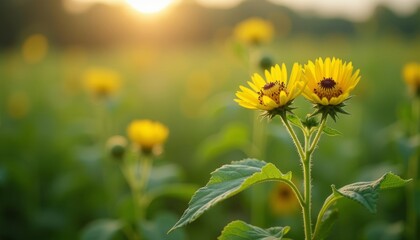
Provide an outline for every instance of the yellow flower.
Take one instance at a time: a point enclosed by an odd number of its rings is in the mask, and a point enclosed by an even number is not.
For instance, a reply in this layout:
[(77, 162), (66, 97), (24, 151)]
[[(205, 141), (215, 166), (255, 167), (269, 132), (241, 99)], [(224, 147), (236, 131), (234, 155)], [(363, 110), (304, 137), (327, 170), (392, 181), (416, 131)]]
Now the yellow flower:
[(256, 72), (252, 78), (252, 82), (248, 81), (248, 84), (251, 88), (240, 86), (240, 91), (237, 91), (235, 101), (241, 106), (250, 109), (258, 109), (267, 111), (267, 114), (272, 117), (282, 112), (290, 110), (288, 107), (294, 99), (301, 93), (301, 89), (305, 83), (301, 80), (302, 70), (301, 66), (296, 62), (293, 66), (289, 79), (285, 64), (282, 64), (282, 68), (278, 65), (271, 67), (271, 73), (267, 69), (265, 72), (265, 80)]
[(323, 105), (338, 105), (348, 99), (350, 93), (355, 87), (360, 80), (359, 69), (353, 73), (353, 66), (351, 62), (347, 63), (343, 63), (341, 59), (331, 58), (326, 58), (324, 62), (321, 58), (317, 58), (314, 64), (311, 60), (304, 68), (304, 76), (307, 80), (307, 84), (302, 94), (313, 103)]
[(237, 40), (245, 44), (252, 45), (258, 45), (264, 43), (270, 42), (272, 40), (274, 33), (274, 28), (271, 22), (258, 18), (254, 17), (243, 21), (238, 24), (234, 30), (234, 35)]
[(85, 83), (86, 89), (90, 92), (95, 96), (100, 97), (107, 97), (116, 93), (120, 89), (121, 78), (119, 74), (113, 70), (109, 69), (101, 68), (90, 68), (85, 71), (83, 75), (83, 79)]
[(135, 120), (130, 123), (127, 130), (128, 134), (131, 141), (139, 147), (145, 153), (150, 153), (159, 149), (166, 140), (168, 136), (169, 132), (168, 128), (162, 124), (158, 122), (149, 120)]
[(411, 91), (419, 96), (420, 96), (420, 63), (412, 62), (410, 62), (405, 65), (403, 69), (403, 76), (406, 83)]
[(296, 212), (299, 208), (299, 203), (292, 189), (287, 185), (283, 183), (278, 183), (271, 192), (270, 194), (269, 201), (269, 205), (273, 213), (278, 214), (290, 214)]

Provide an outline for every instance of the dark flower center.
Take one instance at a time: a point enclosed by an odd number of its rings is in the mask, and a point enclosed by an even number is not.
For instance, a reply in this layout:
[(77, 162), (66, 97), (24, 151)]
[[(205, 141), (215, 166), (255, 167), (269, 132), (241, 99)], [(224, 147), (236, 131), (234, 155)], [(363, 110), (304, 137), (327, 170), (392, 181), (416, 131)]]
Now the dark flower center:
[(323, 88), (330, 89), (335, 87), (336, 83), (332, 78), (324, 78), (324, 79), (320, 81), (319, 85)]
[(290, 199), (292, 197), (292, 193), (291, 192), (288, 188), (283, 187), (279, 189), (278, 192), (278, 197), (281, 199)]
[(337, 86), (337, 82), (331, 78), (325, 78), (318, 83), (318, 87), (313, 89), (313, 92), (318, 95), (318, 97), (322, 100), (324, 97), (328, 99), (329, 100), (334, 97), (338, 97), (339, 96), (343, 93), (341, 89)]
[(275, 102), (278, 104), (280, 104), (280, 95), (281, 91), (284, 91), (287, 95), (286, 87), (284, 83), (282, 82), (277, 81), (273, 82), (269, 82), (265, 84), (259, 92), (259, 95), (258, 99), (260, 104), (263, 105), (264, 105), (263, 97), (266, 96), (270, 98)]

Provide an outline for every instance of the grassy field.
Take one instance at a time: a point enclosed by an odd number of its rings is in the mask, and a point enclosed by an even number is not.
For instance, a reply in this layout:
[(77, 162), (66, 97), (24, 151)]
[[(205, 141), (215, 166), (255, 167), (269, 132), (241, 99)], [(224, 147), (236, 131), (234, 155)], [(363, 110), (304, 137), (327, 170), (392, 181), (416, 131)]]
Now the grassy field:
[[(86, 50), (79, 48), (50, 48), (45, 58), (37, 63), (24, 62), (20, 49), (3, 50), (0, 55), (0, 200), (0, 239), (77, 239), (89, 222), (101, 218), (129, 218), (127, 203), (129, 191), (114, 161), (106, 156), (105, 141), (115, 134), (126, 135), (126, 129), (131, 120), (144, 118), (157, 120), (168, 126), (170, 133), (163, 155), (156, 161), (157, 165), (171, 164), (179, 170), (182, 182), (204, 185), (212, 171), (223, 164), (248, 157), (254, 112), (238, 107), (233, 100), (238, 87), (251, 78), (248, 61), (230, 41), (216, 41), (201, 45), (176, 47), (136, 46), (103, 50)], [(402, 66), (409, 61), (419, 61), (420, 41), (390, 37), (379, 39), (347, 39), (339, 36), (317, 39), (302, 37), (294, 39), (281, 39), (263, 48), (262, 52), (272, 57), (275, 63), (285, 63), (289, 66), (295, 62), (305, 63), (318, 57), (338, 57), (348, 61), (361, 70), (362, 79), (346, 109), (352, 115), (342, 115), (332, 126), (343, 133), (337, 137), (324, 137), (315, 156), (316, 164), (313, 171), (314, 185), (314, 208), (318, 210), (323, 200), (331, 191), (330, 184), (340, 186), (359, 180), (372, 180), (389, 170), (405, 177), (408, 151), (406, 145), (406, 125), (410, 103), (401, 74)], [(391, 193), (383, 193), (376, 215), (369, 214), (357, 204), (349, 201), (339, 202), (347, 209), (341, 213), (330, 239), (381, 239), (378, 234), (387, 234), (388, 239), (400, 239), (406, 214), (404, 188)], [(205, 214), (197, 221), (184, 229), (190, 239), (215, 239), (227, 223), (235, 219), (250, 220), (250, 190), (224, 202)], [(296, 170), (296, 180), (301, 179), (294, 149), (278, 119), (274, 119), (267, 129), (267, 146), (264, 159), (276, 163), (283, 171)], [(116, 95), (105, 101), (99, 101), (88, 94), (83, 85), (82, 76), (86, 68), (97, 66), (118, 71), (123, 85)], [(285, 217), (273, 214), (267, 201), (262, 198), (261, 227), (289, 224), (292, 228), (289, 238), (303, 239), (299, 212)], [(153, 202), (147, 214), (149, 218), (161, 210), (169, 211), (179, 217), (187, 205), (189, 196), (183, 199), (165, 198)], [(302, 98), (296, 101), (298, 115), (307, 112), (312, 105)], [(269, 192), (273, 186), (268, 185), (262, 189)]]

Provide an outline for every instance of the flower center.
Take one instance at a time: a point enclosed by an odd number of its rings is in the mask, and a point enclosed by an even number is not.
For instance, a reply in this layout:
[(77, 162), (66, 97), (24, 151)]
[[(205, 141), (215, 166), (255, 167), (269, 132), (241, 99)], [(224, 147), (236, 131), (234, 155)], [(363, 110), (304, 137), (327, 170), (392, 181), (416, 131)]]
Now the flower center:
[(289, 189), (285, 188), (282, 188), (278, 190), (278, 197), (281, 199), (287, 199), (287, 200), (293, 197), (292, 196), (292, 195)]
[(276, 81), (274, 82), (270, 82), (266, 83), (263, 87), (259, 92), (259, 96), (258, 98), (259, 102), (261, 105), (265, 105), (263, 100), (263, 96), (267, 96), (268, 97), (278, 104), (280, 104), (280, 95), (281, 91), (284, 91), (287, 95), (286, 87), (284, 83), (282, 82)]
[(318, 83), (318, 87), (313, 89), (314, 93), (317, 94), (320, 99), (322, 99), (325, 97), (329, 100), (334, 97), (337, 97), (341, 95), (342, 94), (342, 90), (341, 89), (337, 87), (337, 82), (331, 78), (325, 78)]

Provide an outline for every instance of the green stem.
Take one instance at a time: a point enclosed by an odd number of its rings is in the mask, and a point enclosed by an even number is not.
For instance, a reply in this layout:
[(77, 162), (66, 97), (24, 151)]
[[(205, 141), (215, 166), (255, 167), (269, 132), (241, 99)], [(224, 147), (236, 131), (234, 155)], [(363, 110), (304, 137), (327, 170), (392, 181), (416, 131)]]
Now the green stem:
[(305, 156), (305, 158), (303, 162), (304, 182), (304, 195), (305, 203), (303, 209), (304, 227), (305, 235), (305, 239), (308, 240), (312, 239), (312, 234), (311, 213), (311, 166), (310, 159), (311, 157), (309, 152), (307, 152)]
[(133, 173), (130, 168), (130, 166), (125, 163), (123, 164), (125, 165), (120, 166), (121, 170), (122, 173), (127, 182), (128, 185), (130, 189), (133, 200), (134, 205), (133, 203), (134, 212), (136, 219), (140, 219), (140, 210), (138, 206), (138, 204), (140, 201), (140, 196), (138, 193), (138, 186), (136, 182), (135, 177)]
[[(418, 184), (418, 171), (419, 151), (420, 151), (418, 146), (414, 153), (410, 158), (407, 167), (407, 177), (413, 179), (413, 184), (410, 184), (407, 188), (407, 224), (406, 231), (408, 239), (417, 239), (417, 231), (418, 227), (417, 218), (417, 214), (415, 210), (416, 206), (415, 197), (416, 191)], [(420, 112), (420, 97), (414, 97), (412, 104), (412, 108), (413, 124), (410, 128), (410, 137), (418, 137), (419, 132)]]
[[(316, 134), (311, 144), (309, 144), (309, 133), (304, 131), (305, 139), (305, 153), (304, 158), (302, 158), (303, 169), (304, 181), (304, 194), (305, 204), (303, 208), (304, 227), (305, 235), (306, 240), (312, 240), (312, 225), (311, 218), (312, 206), (311, 193), (312, 187), (311, 166), (312, 154), (316, 146), (319, 141), (326, 123), (326, 117), (323, 117), (319, 126)], [(308, 150), (308, 145), (310, 146)]]
[(146, 207), (147, 202), (144, 197), (145, 195), (144, 193), (150, 178), (150, 174), (152, 169), (152, 159), (149, 157), (145, 157), (140, 160), (141, 165), (140, 174), (140, 179), (138, 185), (138, 192), (140, 195), (139, 199), (140, 211), (140, 219), (144, 219), (146, 211), (147, 205)]
[(300, 205), (301, 205), (302, 209), (304, 207), (305, 203), (304, 199), (300, 193), (300, 192), (297, 188), (293, 183), (293, 182), (286, 181), (283, 183), (286, 183), (293, 191), (298, 200)]
[(280, 114), (281, 119), (288, 132), (292, 139), (297, 149), (299, 156), (301, 160), (304, 160), (305, 154), (304, 156), (304, 151), (300, 142), (296, 134), (287, 119), (286, 114)]
[(326, 123), (327, 117), (325, 116), (323, 116), (319, 127), (317, 133), (314, 138), (310, 147), (308, 151), (310, 155), (313, 152), (317, 145), (324, 128)]

